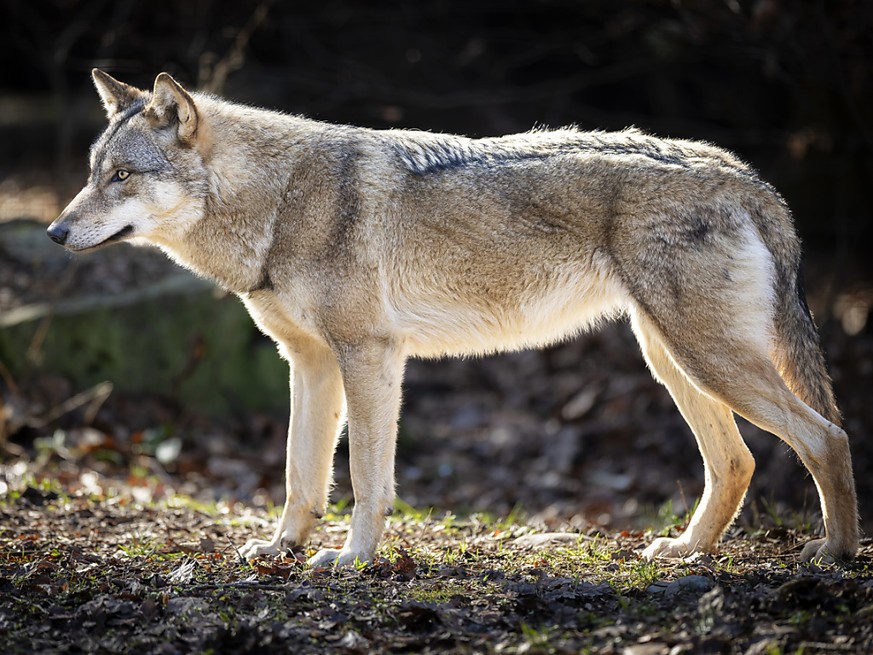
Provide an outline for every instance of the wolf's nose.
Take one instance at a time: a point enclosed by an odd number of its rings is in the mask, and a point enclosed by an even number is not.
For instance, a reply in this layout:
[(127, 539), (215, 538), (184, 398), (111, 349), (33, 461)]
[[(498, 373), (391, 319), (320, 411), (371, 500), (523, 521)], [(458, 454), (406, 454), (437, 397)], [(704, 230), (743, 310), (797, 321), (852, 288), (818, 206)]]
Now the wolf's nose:
[(69, 230), (66, 226), (60, 225), (51, 225), (47, 230), (47, 234), (50, 239), (57, 244), (62, 245), (66, 242), (69, 234)]

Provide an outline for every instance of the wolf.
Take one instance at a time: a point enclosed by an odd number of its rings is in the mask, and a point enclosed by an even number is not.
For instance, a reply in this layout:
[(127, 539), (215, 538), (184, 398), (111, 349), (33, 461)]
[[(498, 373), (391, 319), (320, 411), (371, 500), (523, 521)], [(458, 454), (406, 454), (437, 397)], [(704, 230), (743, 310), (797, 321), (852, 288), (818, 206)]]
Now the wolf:
[(108, 126), (91, 148), (88, 183), (46, 231), (52, 240), (77, 253), (120, 241), (158, 246), (172, 259), (237, 295), (291, 366), (291, 417), (287, 441), (286, 501), (272, 538), (246, 542), (240, 553), (250, 559), (304, 543), (327, 504), (337, 435), (347, 418), (354, 505), (349, 533), (341, 549), (320, 549), (308, 562), (314, 566), (372, 561), (394, 500), (395, 442), (406, 358), (481, 354), (540, 346), (570, 337), (604, 317), (628, 317), (653, 376), (666, 386), (695, 437), (704, 462), (705, 490), (686, 530), (676, 538), (656, 538), (642, 553), (643, 558), (678, 557), (714, 549), (741, 507), (755, 464), (734, 422), (735, 413), (789, 444), (812, 475), (820, 497), (825, 535), (804, 545), (800, 558), (832, 561), (853, 557), (859, 545), (858, 516), (849, 448), (816, 329), (798, 277), (801, 251), (789, 209), (775, 190), (735, 155), (703, 142), (658, 138), (633, 129), (612, 133), (564, 129), (476, 139), (411, 130), (378, 130), (336, 125), (241, 105), (185, 89), (165, 72), (158, 75), (151, 90), (138, 90), (95, 68), (92, 76), (108, 117)]

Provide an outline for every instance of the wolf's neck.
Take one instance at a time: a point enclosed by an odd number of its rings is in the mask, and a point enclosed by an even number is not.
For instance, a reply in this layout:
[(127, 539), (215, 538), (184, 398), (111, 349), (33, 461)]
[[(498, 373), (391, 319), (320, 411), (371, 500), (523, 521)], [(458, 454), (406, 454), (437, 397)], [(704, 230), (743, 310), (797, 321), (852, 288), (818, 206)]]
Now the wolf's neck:
[(211, 147), (205, 156), (208, 184), (203, 201), (203, 217), (175, 239), (161, 245), (177, 261), (203, 275), (213, 279), (226, 289), (238, 294), (243, 294), (257, 288), (262, 282), (269, 250), (274, 238), (275, 223), (286, 205), (293, 170), (296, 166), (299, 135), (294, 128), (295, 119), (269, 112), (234, 106), (222, 106), (213, 110), (207, 105), (205, 111), (210, 131)]

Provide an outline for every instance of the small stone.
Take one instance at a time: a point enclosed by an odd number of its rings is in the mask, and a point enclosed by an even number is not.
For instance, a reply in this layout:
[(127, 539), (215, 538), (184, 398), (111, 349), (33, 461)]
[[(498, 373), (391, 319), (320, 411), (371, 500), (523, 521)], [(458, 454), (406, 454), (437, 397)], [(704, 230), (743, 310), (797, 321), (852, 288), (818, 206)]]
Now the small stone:
[(714, 582), (708, 577), (697, 575), (690, 575), (678, 579), (669, 584), (665, 590), (665, 596), (673, 596), (682, 593), (702, 593), (708, 591), (714, 586)]

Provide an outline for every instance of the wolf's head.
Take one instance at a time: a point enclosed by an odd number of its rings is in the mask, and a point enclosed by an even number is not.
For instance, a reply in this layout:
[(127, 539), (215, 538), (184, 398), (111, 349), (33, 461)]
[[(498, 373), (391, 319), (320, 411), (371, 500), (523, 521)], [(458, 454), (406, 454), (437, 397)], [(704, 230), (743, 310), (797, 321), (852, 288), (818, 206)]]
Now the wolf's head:
[(130, 238), (142, 238), (159, 243), (171, 242), (203, 215), (208, 180), (203, 160), (206, 128), (193, 99), (169, 74), (162, 73), (157, 76), (151, 93), (120, 82), (98, 69), (93, 69), (92, 76), (107, 113), (109, 125), (90, 150), (90, 180), (46, 231), (51, 239), (71, 250), (79, 251)]

